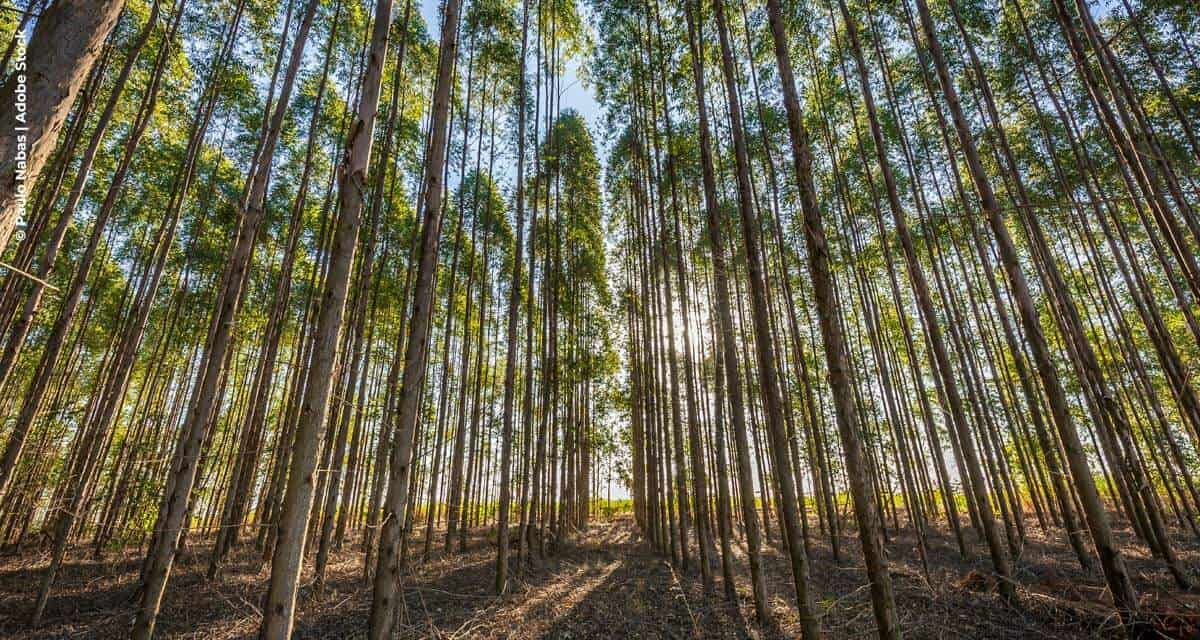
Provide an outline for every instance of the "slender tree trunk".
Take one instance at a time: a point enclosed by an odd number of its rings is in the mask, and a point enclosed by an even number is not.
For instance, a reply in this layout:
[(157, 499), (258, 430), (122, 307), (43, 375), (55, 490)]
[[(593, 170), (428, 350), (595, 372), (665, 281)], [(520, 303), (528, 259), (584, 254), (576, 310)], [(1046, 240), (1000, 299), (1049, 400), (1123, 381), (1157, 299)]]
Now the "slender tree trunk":
[[(508, 571), (509, 510), (511, 499), (511, 480), (510, 459), (511, 455), (515, 390), (515, 374), (518, 351), (517, 328), (519, 303), (521, 296), (521, 281), (525, 210), (524, 189), (525, 146), (526, 136), (526, 95), (525, 62), (527, 55), (529, 15), (529, 0), (522, 0), (522, 42), (519, 56), (517, 108), (518, 112), (516, 190), (516, 225), (514, 230), (516, 242), (513, 254), (505, 338), (506, 346), (503, 409), (500, 462), (500, 483), (498, 513), (497, 554), (495, 588), (498, 594), (505, 593)], [(525, 385), (531, 384), (527, 378)]]
[[(59, 131), (80, 89), (86, 80), (122, 10), (124, 0), (57, 0), (40, 14), (32, 37), (22, 56), (18, 56), (14, 71), (0, 89), (0, 123), (17, 134), (0, 137), (0, 253), (4, 252), (15, 228), (23, 221), (29, 190), (40, 175), (42, 166), (51, 155), (57, 142)], [(16, 100), (19, 91), (24, 93), (24, 100)]]
[(899, 638), (900, 634), (893, 592), (878, 522), (873, 511), (874, 496), (871, 486), (867, 483), (861, 443), (858, 434), (858, 419), (850, 388), (847, 351), (839, 321), (840, 311), (833, 295), (833, 283), (827, 243), (812, 177), (812, 156), (795, 87), (787, 36), (779, 0), (767, 0), (768, 14), (783, 91), (794, 167), (799, 188), (810, 270), (836, 413), (869, 581), (878, 632), (881, 638)]
[[(339, 184), (339, 216), (333, 238), (329, 268), (314, 337), (315, 346), (309, 372), (310, 383), (306, 390), (297, 431), (291, 469), (277, 527), (277, 540), (272, 560), (271, 580), (265, 604), (261, 638), (287, 640), (291, 635), (300, 565), (305, 545), (304, 538), (313, 501), (314, 478), (320, 426), (325, 422), (343, 317), (351, 270), (354, 260), (367, 173), (370, 161), (379, 99), (392, 21), (392, 0), (378, 0), (355, 121), (346, 144), (348, 151)], [(411, 0), (407, 0), (402, 33), (406, 34)]]
[(1050, 404), (1051, 413), (1060, 435), (1067, 459), (1101, 563), (1119, 615), (1126, 624), (1132, 623), (1137, 612), (1137, 597), (1117, 547), (1088, 462), (1071, 419), (1063, 386), (1054, 365), (1026, 279), (988, 177), (984, 169), (973, 137), (962, 111), (956, 90), (952, 82), (928, 7), (924, 0), (917, 0), (917, 7), (925, 37), (925, 44), (933, 62), (936, 73), (984, 212), (997, 242), (1000, 258), (1011, 285), (1022, 323)]
[(447, 0), (443, 7), (443, 17), (427, 159), (423, 179), (423, 215), (416, 284), (399, 402), (397, 440), (390, 457), (390, 481), (385, 507), (369, 626), (369, 637), (378, 640), (389, 637), (394, 623), (399, 580), (399, 545), (403, 524), (402, 520), (408, 498), (408, 480), (416, 421), (426, 369), (427, 341), (432, 309), (433, 283), (441, 221), (441, 200), (448, 134), (447, 125), (452, 68), (456, 56), (460, 0)]
[(720, 217), (711, 139), (708, 122), (703, 64), (703, 21), (700, 15), (702, 6), (699, 0), (686, 4), (686, 15), (689, 26), (689, 44), (692, 54), (692, 71), (698, 110), (701, 158), (708, 238), (712, 254), (713, 274), (716, 285), (716, 301), (720, 338), (721, 361), (724, 367), (724, 380), (728, 389), (736, 454), (738, 480), (751, 576), (752, 590), (756, 613), (760, 621), (766, 622), (770, 616), (767, 606), (764, 580), (761, 567), (760, 540), (753, 500), (753, 487), (741, 380), (738, 368), (726, 267), (724, 233), (719, 221)]
[(264, 201), (274, 153), (299, 68), (317, 2), (312, 0), (299, 27), (280, 91), (256, 161), (256, 167), (247, 185), (247, 198), (241, 207), (243, 216), (222, 277), (217, 305), (211, 317), (206, 347), (183, 432), (184, 437), (168, 483), (169, 490), (161, 506), (153, 543), (149, 552), (141, 600), (133, 631), (136, 639), (149, 638), (152, 634), (162, 595), (171, 571), (181, 530), (186, 527), (186, 516), (200, 460), (200, 454), (218, 400), (218, 385), (232, 340), (232, 334), (259, 228), (264, 216)]

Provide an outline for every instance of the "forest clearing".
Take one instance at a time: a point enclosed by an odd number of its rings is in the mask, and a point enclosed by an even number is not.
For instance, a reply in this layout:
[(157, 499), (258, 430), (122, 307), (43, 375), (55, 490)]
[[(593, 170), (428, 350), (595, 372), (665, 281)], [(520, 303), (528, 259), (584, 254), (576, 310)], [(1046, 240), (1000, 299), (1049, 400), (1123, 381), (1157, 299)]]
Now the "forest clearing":
[(1200, 4), (1183, 0), (1, 0), (0, 53), (0, 636), (7, 638), (546, 638), (1103, 638), (1200, 640)]

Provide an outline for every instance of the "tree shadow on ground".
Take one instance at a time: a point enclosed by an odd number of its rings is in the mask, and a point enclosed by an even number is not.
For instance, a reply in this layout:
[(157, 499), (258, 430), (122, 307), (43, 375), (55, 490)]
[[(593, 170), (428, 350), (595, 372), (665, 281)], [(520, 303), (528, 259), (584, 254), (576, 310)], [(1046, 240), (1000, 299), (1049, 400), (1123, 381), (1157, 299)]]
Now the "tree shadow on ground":
[[(594, 523), (565, 537), (546, 558), (522, 564), (513, 552), (510, 590), (503, 598), (494, 594), (495, 544), (492, 529), (473, 529), (466, 553), (434, 554), (427, 563), (413, 558), (405, 575), (402, 605), (395, 635), (401, 638), (467, 637), (566, 640), (627, 637), (653, 639), (693, 638), (766, 639), (798, 637), (799, 629), (790, 566), (777, 540), (763, 547), (763, 567), (771, 622), (759, 623), (754, 616), (743, 541), (734, 541), (736, 604), (725, 600), (717, 566), (713, 591), (705, 591), (695, 562), (686, 571), (674, 566), (639, 535), (629, 518)], [(901, 626), (907, 638), (1089, 638), (1114, 636), (1114, 621), (1099, 572), (1084, 573), (1060, 539), (1032, 530), (1016, 566), (1022, 607), (1017, 610), (1000, 602), (982, 545), (966, 531), (973, 556), (962, 560), (948, 531), (930, 532), (929, 579), (924, 577), (911, 528), (893, 528), (888, 550)], [(48, 557), (44, 551), (0, 559), (0, 637), (17, 639), (48, 638), (127, 638), (143, 551), (132, 547), (96, 560), (86, 547), (70, 553), (55, 586), (42, 629), (30, 629), (26, 622)], [(198, 538), (177, 563), (163, 602), (156, 635), (163, 638), (253, 638), (257, 633), (270, 569), (252, 544), (235, 548), (218, 579), (206, 580), (209, 546)], [(362, 547), (353, 539), (331, 554), (324, 591), (315, 594), (309, 557), (300, 591), (295, 638), (359, 638), (365, 635), (371, 599), (370, 584), (364, 579)], [(842, 561), (834, 562), (827, 539), (815, 534), (811, 541), (810, 584), (826, 638), (873, 637), (874, 623), (860, 551), (852, 535), (842, 537)], [(1194, 629), (1200, 597), (1172, 589), (1159, 561), (1140, 547), (1126, 526), (1117, 529), (1134, 582), (1143, 596), (1142, 607), (1161, 629)], [(1200, 555), (1197, 541), (1181, 537), (1178, 549), (1192, 566)]]

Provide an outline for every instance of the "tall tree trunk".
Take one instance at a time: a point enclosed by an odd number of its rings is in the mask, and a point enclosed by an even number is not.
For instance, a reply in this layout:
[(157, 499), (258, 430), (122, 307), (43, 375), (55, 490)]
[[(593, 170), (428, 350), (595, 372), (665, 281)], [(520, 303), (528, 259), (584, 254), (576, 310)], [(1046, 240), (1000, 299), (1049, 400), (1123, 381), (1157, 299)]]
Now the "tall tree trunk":
[(883, 179), (896, 233), (896, 238), (901, 247), (920, 313), (949, 405), (948, 409), (960, 442), (970, 479), (969, 487), (973, 494), (994, 567), (999, 577), (999, 590), (1003, 597), (1010, 600), (1015, 597), (1009, 560), (1001, 542), (987, 494), (980, 464), (975, 447), (970, 445), (972, 436), (967, 424), (961, 397), (929, 290), (928, 282), (919, 261), (908, 228), (895, 179), (886, 155), (886, 146), (879, 121), (855, 21), (843, 0), (838, 0), (858, 72), (858, 76), (876, 152), (877, 160)]
[(241, 206), (242, 219), (219, 285), (220, 294), (210, 321), (207, 342), (183, 430), (183, 439), (167, 485), (168, 491), (161, 505), (154, 538), (147, 557), (147, 567), (133, 637), (139, 640), (151, 637), (161, 600), (175, 558), (178, 538), (186, 525), (186, 516), (200, 461), (200, 453), (218, 401), (218, 385), (232, 341), (236, 318), (260, 226), (264, 216), (264, 202), (275, 150), (318, 2), (311, 0), (299, 26), (281, 88), (246, 188), (247, 195)]
[[(325, 422), (350, 278), (356, 250), (361, 209), (374, 136), (374, 131), (392, 21), (392, 0), (378, 0), (355, 121), (346, 144), (348, 153), (340, 178), (338, 202), (340, 213), (333, 238), (329, 268), (314, 336), (314, 349), (309, 373), (311, 382), (306, 389), (298, 426), (290, 473), (277, 527), (277, 540), (272, 560), (271, 580), (264, 608), (264, 618), (260, 636), (265, 639), (286, 640), (291, 637), (294, 608), (307, 527), (313, 499), (315, 466), (321, 425)], [(412, 0), (407, 0), (402, 34), (406, 34)]]
[(397, 418), (397, 440), (390, 456), (390, 481), (385, 506), (369, 625), (369, 637), (373, 640), (382, 640), (390, 635), (395, 618), (400, 566), (399, 546), (409, 489), (408, 484), (414, 433), (426, 369), (427, 341), (432, 310), (433, 284), (441, 222), (441, 201), (448, 134), (449, 97), (453, 80), (451, 73), (457, 50), (458, 25), (461, 0), (447, 0), (443, 7), (443, 20), (427, 157), (423, 179), (423, 216), (417, 273)]
[[(498, 594), (505, 593), (508, 568), (509, 512), (511, 497), (511, 478), (510, 461), (512, 445), (516, 363), (519, 349), (517, 335), (518, 312), (521, 295), (521, 282), (525, 211), (524, 182), (526, 131), (526, 92), (525, 63), (528, 48), (529, 0), (522, 0), (522, 42), (519, 56), (517, 105), (518, 115), (517, 143), (515, 248), (513, 254), (505, 337), (506, 349), (500, 463), (500, 482), (498, 511), (497, 554), (495, 589)], [(528, 385), (532, 382), (527, 379), (524, 384)], [(532, 318), (526, 320), (532, 324)]]
[(917, 0), (917, 7), (925, 38), (925, 44), (931, 58), (962, 149), (989, 225), (995, 237), (1001, 261), (1009, 280), (1022, 323), (1049, 401), (1052, 417), (1058, 429), (1067, 459), (1102, 566), (1119, 615), (1126, 624), (1133, 623), (1137, 610), (1137, 598), (1114, 538), (1089, 465), (1070, 415), (1063, 386), (1059, 377), (1010, 234), (1006, 226), (989, 179), (984, 169), (972, 134), (966, 120), (955, 88), (949, 74), (944, 54), (925, 0)]
[(11, 236), (24, 215), (29, 192), (57, 143), (59, 131), (80, 89), (86, 80), (121, 12), (124, 0), (57, 0), (41, 13), (27, 47), (14, 63), (14, 71), (0, 89), (0, 124), (17, 134), (0, 137), (0, 253), (4, 252)]
[(774, 43), (774, 50), (782, 85), (794, 166), (799, 190), (810, 271), (838, 424), (871, 592), (878, 634), (882, 638), (899, 638), (900, 634), (893, 592), (879, 526), (874, 510), (875, 496), (867, 477), (867, 471), (858, 432), (858, 419), (850, 386), (848, 358), (844, 337), (838, 319), (841, 315), (834, 294), (829, 251), (812, 177), (812, 155), (795, 86), (787, 36), (779, 0), (767, 0), (768, 15)]
[[(725, 259), (724, 231), (721, 226), (711, 138), (707, 113), (707, 99), (703, 63), (703, 20), (701, 16), (702, 3), (697, 0), (687, 3), (685, 9), (688, 26), (693, 82), (697, 102), (703, 187), (705, 204), (707, 233), (712, 254), (713, 276), (716, 286), (716, 299), (719, 339), (720, 361), (724, 368), (723, 379), (728, 390), (735, 447), (735, 455), (742, 511), (751, 576), (752, 591), (756, 614), (760, 621), (767, 622), (769, 615), (761, 566), (760, 538), (753, 497), (754, 493), (741, 379), (738, 364)], [(806, 628), (806, 634), (818, 630)]]

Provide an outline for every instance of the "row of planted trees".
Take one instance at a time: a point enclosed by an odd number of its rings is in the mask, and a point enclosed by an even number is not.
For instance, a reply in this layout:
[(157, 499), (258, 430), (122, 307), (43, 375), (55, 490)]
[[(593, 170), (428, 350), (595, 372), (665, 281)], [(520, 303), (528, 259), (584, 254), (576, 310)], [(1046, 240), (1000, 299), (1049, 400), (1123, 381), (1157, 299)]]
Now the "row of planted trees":
[[(45, 134), (49, 151), (6, 252), (2, 298), (0, 537), (14, 552), (50, 551), (31, 614), (34, 626), (55, 615), (55, 586), (70, 555), (138, 547), (143, 553), (132, 636), (151, 637), (181, 549), (205, 558), (211, 580), (238, 554), (255, 554), (271, 567), (262, 623), (262, 637), (290, 638), (302, 571), (322, 590), (335, 551), (360, 553), (363, 580), (373, 581), (372, 637), (387, 637), (396, 624), (399, 575), (407, 562), (462, 551), (480, 528), (500, 538), (496, 589), (505, 590), (509, 538), (522, 561), (551, 552), (592, 515), (601, 480), (612, 475), (614, 371), (598, 162), (584, 119), (561, 105), (562, 75), (588, 44), (585, 28), (572, 1), (448, 0), (441, 7), (440, 37), (430, 38), (420, 2), (132, 0), (116, 4), (108, 30), (60, 19), (36, 0), (5, 25), (12, 42), (32, 28), (31, 50), (75, 28), (97, 39), (96, 53), (49, 70), (79, 81), (76, 95), (66, 95), (61, 134)], [(6, 56), (6, 75), (22, 71)]]
[[(590, 517), (598, 481), (612, 468), (613, 416), (621, 411), (635, 518), (648, 541), (673, 559), (735, 599), (743, 546), (756, 614), (768, 619), (763, 542), (783, 541), (805, 638), (822, 628), (808, 574), (813, 545), (824, 539), (841, 562), (847, 526), (856, 529), (880, 636), (901, 635), (888, 562), (905, 527), (926, 572), (937, 534), (947, 529), (963, 558), (983, 552), (1006, 602), (1020, 605), (1020, 559), (1032, 531), (1068, 542), (1082, 568), (1103, 580), (1121, 622), (1136, 633), (1144, 619), (1124, 554), (1145, 548), (1182, 589), (1193, 579), (1177, 552), (1182, 539), (1200, 536), (1195, 475), (1200, 416), (1194, 372), (1200, 358), (1195, 49), (1197, 11), (1186, 2), (1095, 7), (1082, 0), (752, 2), (748, 0), (607, 0), (582, 9), (569, 0), (443, 0), (436, 42), (413, 1), (110, 0), (83, 15), (61, 0), (4, 17), (7, 30), (33, 29), (27, 59), (66, 91), (32, 91), (42, 141), (29, 161), (27, 209), (13, 217), (9, 191), (0, 191), (0, 234), (6, 271), (0, 294), (1, 535), (11, 548), (49, 550), (32, 618), (53, 617), (53, 590), (68, 553), (143, 550), (133, 636), (151, 636), (181, 548), (199, 548), (215, 581), (238, 548), (271, 564), (261, 635), (290, 637), (302, 572), (324, 587), (334, 551), (361, 553), (363, 579), (372, 581), (371, 637), (392, 633), (406, 564), (464, 550), (480, 526), (496, 539), (496, 591), (505, 592), (510, 565), (553, 551)], [(604, 104), (609, 154), (602, 197), (599, 163), (583, 116), (563, 107), (568, 69), (588, 57), (584, 74)], [(8, 73), (24, 61), (17, 43), (3, 57)], [(49, 55), (64, 31), (87, 35)], [(11, 166), (13, 149), (0, 145), (0, 169)]]
[(822, 627), (808, 573), (813, 543), (825, 538), (835, 559), (844, 558), (844, 502), (854, 518), (880, 637), (901, 636), (888, 559), (901, 526), (915, 531), (915, 554), (928, 577), (932, 536), (946, 526), (964, 559), (984, 552), (1006, 602), (1020, 604), (1019, 563), (1031, 528), (1068, 542), (1082, 568), (1103, 578), (1121, 623), (1137, 634), (1146, 623), (1114, 529), (1128, 525), (1138, 546), (1149, 551), (1182, 590), (1194, 579), (1176, 552), (1181, 539), (1197, 537), (1196, 458), (1200, 427), (1194, 371), (1200, 349), (1196, 320), (1198, 224), (1196, 189), (1195, 9), (1178, 3), (1094, 7), (1083, 0), (967, 2), (833, 0), (809, 3), (686, 0), (678, 3), (630, 0), (597, 5), (601, 37), (594, 68), (616, 136), (607, 176), (627, 355), (633, 499), (639, 527), (658, 548), (684, 566), (696, 562), (707, 585), (720, 565), (726, 595), (735, 599), (736, 543), (744, 543), (757, 615), (770, 617), (762, 567), (763, 539), (780, 536), (791, 566), (803, 637), (817, 638)]

